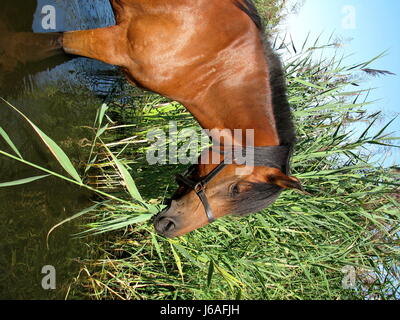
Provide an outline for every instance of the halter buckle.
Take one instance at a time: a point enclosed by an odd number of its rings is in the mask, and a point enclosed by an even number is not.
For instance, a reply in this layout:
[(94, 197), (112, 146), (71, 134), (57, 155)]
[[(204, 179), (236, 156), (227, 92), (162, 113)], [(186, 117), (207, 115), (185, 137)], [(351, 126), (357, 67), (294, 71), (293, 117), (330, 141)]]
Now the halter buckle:
[(205, 191), (205, 185), (201, 182), (200, 182), (196, 184), (193, 190), (197, 193), (200, 193), (201, 191)]

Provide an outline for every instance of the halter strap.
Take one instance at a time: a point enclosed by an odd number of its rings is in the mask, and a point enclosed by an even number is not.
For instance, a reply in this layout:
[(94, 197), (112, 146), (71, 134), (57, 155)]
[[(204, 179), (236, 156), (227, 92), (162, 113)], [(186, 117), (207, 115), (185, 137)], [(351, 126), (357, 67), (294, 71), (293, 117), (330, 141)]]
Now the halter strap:
[(215, 218), (212, 212), (211, 206), (209, 204), (207, 197), (205, 193), (205, 189), (208, 183), (209, 183), (224, 169), (226, 165), (224, 161), (223, 161), (204, 178), (200, 182), (196, 182), (192, 180), (186, 176), (182, 175), (177, 175), (176, 177), (177, 181), (179, 181), (183, 183), (189, 187), (194, 190), (197, 195), (202, 203), (206, 213), (209, 223), (215, 222)]
[[(209, 174), (199, 181), (194, 181), (187, 176), (188, 172), (176, 176), (177, 181), (182, 183), (192, 189), (199, 198), (205, 210), (209, 223), (216, 221), (213, 212), (205, 193), (206, 186), (229, 164), (246, 165), (250, 165), (255, 167), (260, 166), (271, 167), (276, 168), (287, 174), (289, 173), (289, 163), (292, 150), (292, 146), (277, 146), (255, 147), (239, 147), (233, 146), (223, 150), (216, 150), (216, 146), (212, 149), (224, 156), (224, 160), (214, 169)], [(249, 151), (254, 155), (254, 161), (250, 164), (242, 163), (238, 163), (237, 158), (237, 152), (241, 152), (241, 156), (245, 157)]]

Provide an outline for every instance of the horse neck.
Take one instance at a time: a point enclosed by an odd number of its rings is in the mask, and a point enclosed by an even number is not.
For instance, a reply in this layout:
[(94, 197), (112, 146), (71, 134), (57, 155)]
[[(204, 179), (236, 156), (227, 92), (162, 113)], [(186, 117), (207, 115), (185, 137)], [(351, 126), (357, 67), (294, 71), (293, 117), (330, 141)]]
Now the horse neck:
[[(235, 73), (233, 78), (229, 78), (210, 87), (204, 92), (199, 94), (195, 103), (185, 105), (204, 129), (226, 129), (232, 132), (238, 129), (243, 131), (243, 137), (246, 137), (246, 130), (254, 130), (254, 146), (275, 146), (280, 144), (280, 141), (274, 115), (274, 110), (272, 102), (272, 94), (267, 66), (263, 69), (251, 74), (241, 73)], [(244, 145), (246, 140), (235, 141), (234, 144)]]

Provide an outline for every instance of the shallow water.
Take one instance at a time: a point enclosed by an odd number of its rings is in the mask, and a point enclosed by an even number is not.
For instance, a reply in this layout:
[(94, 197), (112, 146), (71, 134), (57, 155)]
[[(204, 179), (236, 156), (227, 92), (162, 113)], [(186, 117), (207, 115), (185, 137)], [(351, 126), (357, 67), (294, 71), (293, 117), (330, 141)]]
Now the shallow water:
[[(97, 108), (119, 87), (121, 78), (115, 68), (90, 59), (67, 56), (51, 47), (51, 42), (31, 33), (56, 32), (107, 26), (115, 22), (108, 0), (87, 1), (83, 0), (60, 1), (56, 0), (2, 0), (0, 4), (0, 95), (28, 116), (34, 123), (59, 144), (71, 159), (80, 172), (87, 161), (89, 149), (87, 139), (91, 138), (91, 131), (84, 127), (93, 125)], [(75, 186), (51, 177), (18, 187), (0, 188), (0, 299), (35, 299), (64, 298), (73, 279), (79, 271), (77, 260), (86, 257), (85, 240), (71, 240), (70, 235), (78, 230), (77, 223), (71, 223), (56, 230), (50, 240), (50, 250), (46, 249), (45, 238), (50, 228), (62, 220), (91, 205), (91, 194)], [(29, 125), (4, 103), (0, 101), (0, 125), (9, 135), (26, 160), (60, 173), (65, 174)], [(40, 175), (44, 173), (0, 155), (0, 183)], [(47, 265), (54, 266), (56, 271), (56, 290), (45, 290), (42, 286), (42, 268)], [(42, 14), (42, 7), (47, 4), (54, 5), (57, 15), (55, 28), (44, 30), (42, 22), (46, 15)], [(0, 136), (0, 151), (13, 152)]]

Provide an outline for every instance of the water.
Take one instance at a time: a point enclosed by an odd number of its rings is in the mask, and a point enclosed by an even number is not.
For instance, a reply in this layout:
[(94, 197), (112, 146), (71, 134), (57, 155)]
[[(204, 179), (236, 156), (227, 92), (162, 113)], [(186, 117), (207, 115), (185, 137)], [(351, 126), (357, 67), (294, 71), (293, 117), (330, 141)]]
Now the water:
[[(115, 68), (92, 60), (67, 56), (55, 49), (47, 50), (51, 42), (38, 37), (30, 32), (64, 31), (107, 26), (115, 22), (108, 0), (100, 1), (72, 0), (68, 1), (48, 0), (2, 0), (0, 4), (0, 95), (24, 113), (40, 128), (61, 146), (81, 173), (89, 152), (88, 141), (93, 133), (85, 127), (93, 125), (96, 110), (109, 95), (117, 89), (121, 77)], [(55, 224), (92, 204), (93, 195), (78, 187), (51, 177), (30, 184), (0, 189), (0, 299), (60, 299), (64, 298), (73, 279), (79, 271), (80, 266), (77, 261), (86, 257), (85, 240), (71, 240), (70, 235), (78, 230), (77, 222), (66, 225), (55, 231), (50, 240), (50, 250), (47, 250), (45, 242), (47, 232)], [(63, 171), (29, 125), (4, 103), (0, 101), (0, 125), (8, 134), (26, 160), (63, 174)], [(39, 171), (0, 155), (0, 183), (43, 174)], [(44, 17), (41, 10), (44, 4), (53, 4), (57, 11), (56, 29), (43, 30), (41, 21)], [(42, 267), (50, 264), (56, 268), (56, 290), (44, 290), (42, 286)], [(0, 136), (0, 151), (12, 152)]]

